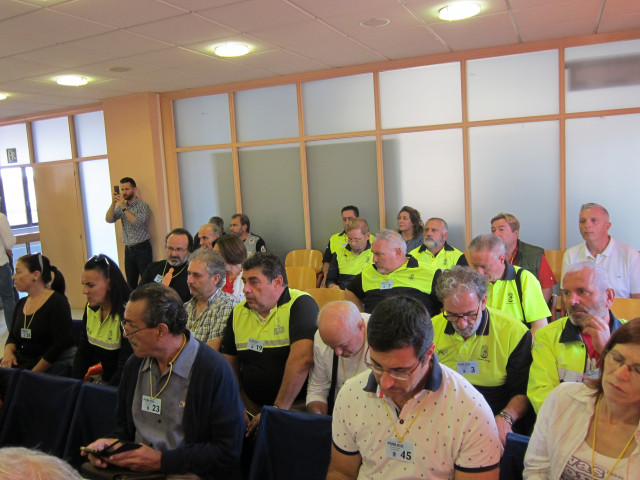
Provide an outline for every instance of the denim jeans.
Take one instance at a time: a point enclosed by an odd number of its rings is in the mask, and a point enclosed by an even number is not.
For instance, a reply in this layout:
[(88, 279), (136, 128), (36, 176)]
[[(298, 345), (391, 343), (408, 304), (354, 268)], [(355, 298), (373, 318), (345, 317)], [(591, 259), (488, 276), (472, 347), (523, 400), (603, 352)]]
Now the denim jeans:
[(7, 325), (8, 331), (10, 331), (12, 326), (14, 308), (16, 303), (14, 293), (11, 268), (10, 263), (0, 266), (0, 298), (2, 298), (5, 321)]
[(125, 270), (127, 281), (133, 291), (138, 285), (139, 278), (144, 272), (146, 268), (153, 260), (151, 243), (147, 242), (134, 248), (125, 247)]

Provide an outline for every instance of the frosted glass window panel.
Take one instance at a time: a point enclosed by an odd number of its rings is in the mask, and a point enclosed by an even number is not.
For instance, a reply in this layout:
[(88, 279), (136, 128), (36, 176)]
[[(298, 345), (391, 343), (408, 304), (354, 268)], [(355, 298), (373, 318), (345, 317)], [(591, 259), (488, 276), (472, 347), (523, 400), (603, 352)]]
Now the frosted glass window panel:
[(0, 127), (0, 166), (19, 164), (26, 164), (30, 163), (26, 125), (27, 124), (22, 123), (18, 124), (10, 125)]
[(106, 138), (103, 111), (98, 111), (75, 115), (74, 118), (74, 125), (77, 148), (78, 157), (86, 157), (103, 155), (107, 154)]
[(264, 239), (268, 250), (274, 252), (283, 259), (290, 250), (305, 248), (305, 241), (300, 162), (300, 149), (298, 144), (251, 147), (239, 149), (240, 176), (242, 190), (242, 201), (243, 211), (251, 220), (251, 231)]
[(456, 62), (437, 65), (433, 65), (388, 71), (380, 73), (380, 89), (381, 123), (382, 128), (397, 128), (415, 126), (454, 123), (461, 122), (462, 118), (460, 64)]
[(375, 137), (363, 137), (355, 139), (349, 139), (309, 142), (306, 147), (309, 194), (312, 248), (324, 251), (331, 235), (342, 231), (341, 208), (347, 205), (353, 205), (359, 208), (360, 216), (366, 219), (372, 233), (379, 231), (378, 183)]
[(36, 121), (32, 123), (32, 130), (35, 160), (37, 162), (47, 162), (59, 160), (71, 159), (72, 157), (68, 117), (58, 117), (58, 118)]
[(520, 239), (546, 249), (558, 249), (560, 244), (559, 233), (560, 228), (559, 209), (559, 123), (554, 121), (480, 127), (469, 129), (470, 153), (470, 180), (472, 237), (490, 232), (490, 218), (503, 211), (514, 214), (521, 222)]
[(640, 106), (640, 39), (627, 41), (568, 48), (565, 51), (566, 112), (573, 112), (636, 107)]
[(173, 101), (175, 135), (178, 148), (192, 146), (226, 144), (231, 142), (231, 133), (229, 111), (228, 95), (226, 93), (208, 96), (181, 99)]
[(29, 208), (31, 212), (32, 221), (33, 225), (38, 223), (37, 202), (36, 198), (34, 182), (33, 177), (33, 167), (25, 167), (25, 174), (27, 182), (27, 193), (29, 204)]
[(206, 223), (213, 216), (221, 216), (225, 222), (225, 231), (229, 231), (229, 224), (231, 217), (236, 211), (232, 153), (230, 149), (221, 149), (178, 153), (178, 162), (183, 222), (184, 227), (194, 234), (198, 232), (200, 226)]
[(2, 182), (4, 198), (7, 220), (11, 226), (26, 225), (28, 222), (26, 207), (25, 195), (23, 177), (21, 168), (4, 168), (0, 170), (0, 175)]
[(375, 129), (375, 114), (373, 80), (373, 75), (369, 73), (359, 75), (329, 79), (303, 83), (302, 89), (305, 129), (306, 135), (316, 135), (371, 130)]
[(465, 232), (464, 181), (462, 133), (460, 128), (434, 131), (389, 135), (383, 136), (384, 177), (386, 222), (388, 228), (397, 230), (397, 215), (402, 206), (409, 205), (420, 211), (423, 221), (431, 217), (440, 217), (447, 221), (449, 228), (449, 243), (461, 250), (465, 250)]
[(284, 85), (238, 92), (234, 94), (235, 104), (238, 141), (242, 142), (295, 137), (299, 135), (296, 85)]
[(112, 200), (108, 159), (99, 159), (88, 161), (79, 162), (80, 185), (81, 191), (86, 234), (87, 248), (90, 257), (97, 254), (106, 254), (117, 263), (118, 259), (117, 243), (114, 224), (110, 224), (104, 221), (102, 210), (106, 211)]
[(612, 224), (610, 233), (623, 242), (640, 249), (640, 226), (637, 209), (640, 199), (640, 190), (637, 185), (640, 174), (640, 114), (609, 116), (566, 120), (566, 165), (567, 247), (583, 242), (578, 227), (578, 219), (580, 206), (585, 203), (594, 202), (603, 205), (609, 211)]
[(558, 114), (559, 91), (558, 84), (558, 50), (543, 51), (473, 60), (467, 61), (467, 82), (469, 117), (471, 121), (553, 114)]

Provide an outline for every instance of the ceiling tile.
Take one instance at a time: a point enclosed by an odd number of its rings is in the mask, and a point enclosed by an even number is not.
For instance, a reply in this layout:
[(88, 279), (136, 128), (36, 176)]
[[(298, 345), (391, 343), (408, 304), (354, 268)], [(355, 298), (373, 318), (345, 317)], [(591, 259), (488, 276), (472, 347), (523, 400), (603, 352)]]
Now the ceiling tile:
[(106, 60), (114, 57), (114, 53), (107, 54), (87, 50), (82, 48), (77, 47), (82, 46), (82, 42), (75, 42), (77, 45), (58, 45), (51, 47), (42, 48), (13, 57), (19, 60), (24, 60), (42, 63), (43, 64), (70, 68), (99, 61)]
[(193, 12), (209, 9), (213, 7), (221, 6), (231, 4), (239, 4), (244, 2), (247, 0), (163, 0), (164, 3), (176, 6), (176, 7), (186, 9)]
[(18, 60), (14, 58), (5, 58), (0, 60), (0, 81), (15, 80), (54, 72), (58, 69), (49, 65), (45, 65), (40, 63), (23, 60)]
[(436, 54), (449, 52), (448, 48), (425, 26), (418, 26), (409, 29), (395, 30), (393, 29), (373, 32), (368, 37), (355, 37), (360, 41), (372, 49), (388, 58), (393, 60), (397, 59)]
[(317, 62), (311, 60), (302, 56), (283, 50), (279, 49), (265, 52), (248, 55), (239, 59), (230, 59), (230, 63), (238, 63), (270, 72), (274, 75), (285, 75), (305, 72), (327, 68), (327, 65)]
[(8, 18), (30, 12), (35, 10), (37, 7), (26, 4), (25, 3), (13, 0), (4, 0), (2, 3), (2, 9), (0, 9), (0, 29), (1, 27), (1, 21)]
[(126, 30), (151, 38), (175, 45), (181, 45), (201, 41), (218, 39), (237, 34), (238, 32), (222, 26), (194, 14), (186, 14), (167, 19), (132, 27)]
[[(506, 39), (511, 39), (511, 41), (505, 41), (506, 44), (518, 42), (518, 38), (509, 14), (505, 13), (499, 13), (499, 14), (476, 17), (469, 19), (464, 22), (440, 22), (428, 25), (453, 51), (459, 51), (462, 49), (470, 49), (496, 45), (499, 38)], [(473, 46), (472, 37), (485, 38), (485, 41), (480, 44)], [(458, 41), (465, 38), (463, 42)], [(489, 38), (494, 39), (488, 42)]]
[(538, 28), (541, 26), (545, 26), (566, 24), (583, 21), (591, 21), (593, 33), (595, 33), (595, 20), (600, 16), (601, 0), (580, 0), (578, 1), (568, 1), (560, 2), (553, 7), (553, 13), (552, 15), (548, 7), (538, 7), (519, 10), (514, 10), (513, 15), (518, 29), (523, 31), (530, 28)]
[(627, 30), (636, 30), (640, 29), (640, 13), (634, 13), (636, 14), (631, 14), (607, 17), (602, 19), (597, 33), (606, 33)]
[(185, 13), (184, 9), (169, 5), (164, 2), (152, 0), (76, 0), (76, 1), (63, 4), (52, 8), (53, 10), (80, 18), (91, 20), (96, 22), (121, 28), (151, 22)]
[(282, 26), (310, 19), (310, 17), (292, 6), (281, 0), (250, 0), (245, 2), (209, 9), (199, 12), (200, 15), (242, 32), (250, 32), (256, 30), (260, 30)]
[(122, 30), (116, 31), (91, 37), (78, 42), (77, 46), (84, 49), (110, 54), (116, 52), (122, 57), (159, 50), (169, 46), (165, 43), (139, 36), (139, 35)]
[(575, 22), (552, 25), (542, 26), (538, 28), (529, 28), (520, 30), (522, 40), (527, 42), (563, 38), (574, 36), (587, 35), (594, 33), (591, 29), (593, 28), (593, 21), (583, 21), (581, 22)]
[(14, 33), (4, 33), (0, 28), (0, 57), (10, 56), (16, 54), (27, 52), (55, 44), (54, 42), (49, 42), (39, 39), (33, 38), (26, 38), (21, 35)]
[(627, 14), (638, 13), (638, 9), (637, 0), (636, 2), (628, 0), (606, 0), (605, 6), (603, 12), (603, 17)]

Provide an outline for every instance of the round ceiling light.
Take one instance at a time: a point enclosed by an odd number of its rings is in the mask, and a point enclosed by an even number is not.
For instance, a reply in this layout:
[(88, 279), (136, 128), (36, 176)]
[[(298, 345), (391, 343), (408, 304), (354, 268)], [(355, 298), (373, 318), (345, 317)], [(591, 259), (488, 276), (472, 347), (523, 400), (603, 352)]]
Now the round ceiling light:
[(0, 100), (4, 100), (4, 99), (8, 98), (8, 94), (0, 92)]
[(467, 1), (463, 1), (450, 4), (444, 7), (439, 10), (439, 17), (443, 20), (454, 21), (469, 18), (476, 15), (480, 12), (481, 8), (478, 3)]
[(87, 77), (80, 76), (76, 75), (65, 75), (57, 78), (56, 80), (57, 84), (67, 86), (79, 86), (86, 85), (89, 81)]
[(216, 46), (214, 49), (214, 53), (219, 56), (224, 57), (236, 57), (246, 55), (250, 50), (248, 46), (244, 44), (238, 43), (229, 42)]

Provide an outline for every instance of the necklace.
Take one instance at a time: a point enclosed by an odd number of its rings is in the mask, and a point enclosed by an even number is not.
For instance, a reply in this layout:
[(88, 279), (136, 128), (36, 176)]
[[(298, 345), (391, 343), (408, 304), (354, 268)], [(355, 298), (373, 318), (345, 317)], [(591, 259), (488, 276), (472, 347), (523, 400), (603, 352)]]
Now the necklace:
[(187, 335), (183, 334), (183, 342), (181, 347), (179, 350), (169, 363), (169, 374), (167, 380), (162, 388), (158, 392), (154, 397), (153, 392), (152, 379), (151, 370), (149, 370), (150, 376), (150, 394), (151, 398), (155, 400), (164, 390), (167, 386), (171, 377), (172, 373), (173, 364), (176, 360), (184, 348), (186, 344), (186, 336)]
[[(25, 329), (29, 329), (38, 310), (42, 304), (44, 297), (47, 292), (47, 290), (45, 289), (34, 311), (28, 324), (27, 325), (27, 320), (28, 316), (25, 312), (24, 327)], [(25, 311), (26, 309), (26, 301), (25, 303)]]
[[(181, 270), (176, 274), (172, 275), (172, 278), (174, 278), (178, 276), (184, 271), (187, 266), (186, 262), (185, 264)], [(165, 265), (163, 269), (162, 277), (164, 277), (168, 265), (169, 265), (168, 261), (165, 261)], [(173, 268), (172, 266), (171, 268)]]
[[(598, 416), (599, 406), (603, 395), (600, 395), (597, 401), (596, 406), (594, 421), (594, 425), (592, 441), (591, 471), (591, 476), (592, 480), (595, 480), (594, 473), (595, 447), (597, 427)], [(624, 448), (607, 474), (604, 480), (608, 480), (608, 479), (622, 458), (629, 447), (635, 436), (635, 430), (629, 439), (626, 444)]]

